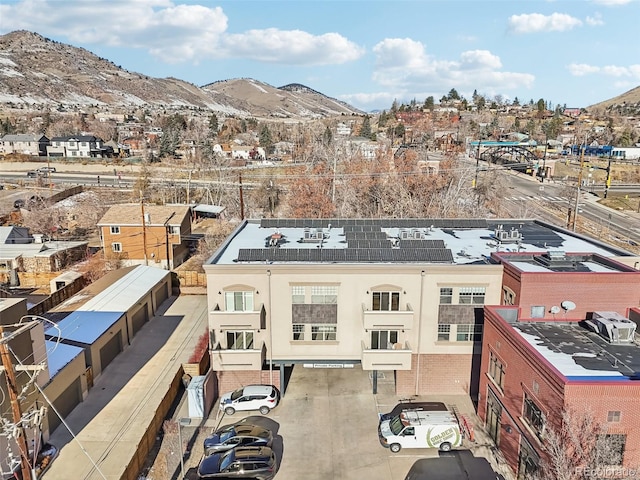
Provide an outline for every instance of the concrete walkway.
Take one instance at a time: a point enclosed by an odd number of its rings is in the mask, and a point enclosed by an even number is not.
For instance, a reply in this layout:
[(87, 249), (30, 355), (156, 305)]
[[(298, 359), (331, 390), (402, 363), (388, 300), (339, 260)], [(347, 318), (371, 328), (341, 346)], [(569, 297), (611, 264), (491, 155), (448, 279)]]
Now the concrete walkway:
[(152, 319), (138, 332), (131, 345), (114, 360), (96, 381), (85, 401), (76, 407), (65, 420), (76, 437), (75, 441), (63, 424), (55, 430), (48, 441), (60, 449), (60, 453), (44, 476), (44, 480), (93, 479), (121, 480), (129, 464), (136, 461), (137, 447), (147, 441), (145, 434), (182, 363), (187, 362), (199, 337), (207, 327), (207, 300), (205, 295), (184, 295), (177, 298), (173, 296), (163, 304), (160, 314)]

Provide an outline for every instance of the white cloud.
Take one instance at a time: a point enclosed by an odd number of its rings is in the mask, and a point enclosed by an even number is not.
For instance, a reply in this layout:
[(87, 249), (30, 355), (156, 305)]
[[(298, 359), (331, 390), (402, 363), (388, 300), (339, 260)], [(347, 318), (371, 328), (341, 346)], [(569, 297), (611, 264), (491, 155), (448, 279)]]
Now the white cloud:
[(227, 34), (228, 19), (221, 7), (183, 4), (177, 5), (172, 0), (121, 0), (101, 1), (65, 0), (64, 8), (60, 8), (60, 2), (49, 0), (20, 0), (13, 5), (0, 5), (0, 17), (12, 19), (12, 29), (25, 29), (39, 32), (45, 35), (65, 36), (73, 44), (97, 44), (146, 50), (160, 60), (169, 63), (191, 62), (196, 63), (208, 59), (239, 57), (265, 62), (298, 65), (339, 64), (355, 60), (364, 54), (363, 49), (337, 33), (328, 33), (316, 35), (297, 30), (286, 31), (275, 29), (253, 30), (238, 34)]
[(629, 76), (630, 74), (628, 67), (622, 67), (613, 65), (609, 65), (601, 68), (602, 73), (606, 75), (617, 77)]
[(625, 5), (629, 3), (633, 0), (593, 0), (593, 4), (594, 3), (607, 6), (612, 6)]
[(604, 25), (604, 22), (601, 15), (602, 14), (596, 13), (593, 17), (589, 16), (586, 17), (585, 22), (590, 26), (599, 26)]
[[(499, 57), (486, 50), (473, 50), (462, 52), (458, 60), (442, 60), (428, 54), (422, 42), (406, 39), (385, 39), (374, 46), (373, 51), (376, 56), (375, 70), (373, 74), (373, 80), (386, 89), (395, 92), (395, 98), (402, 99), (412, 98), (418, 96), (415, 92), (440, 92), (444, 94), (454, 87), (460, 91), (476, 89), (491, 94), (506, 94), (510, 90), (520, 91), (524, 88), (531, 88), (535, 78), (532, 74), (501, 71), (502, 63)], [(404, 92), (401, 96), (396, 92)]]
[(631, 77), (640, 80), (640, 64), (637, 64), (626, 66), (608, 65), (604, 66), (596, 66), (585, 64), (580, 64), (572, 63), (566, 67), (573, 76), (583, 76), (591, 74), (599, 74), (611, 77), (621, 78), (622, 77)]
[(220, 39), (220, 47), (227, 56), (238, 56), (259, 61), (271, 63), (301, 64), (310, 65), (340, 64), (356, 60), (364, 54), (364, 49), (340, 35), (335, 33), (329, 33), (322, 35), (313, 35), (299, 30), (285, 31), (272, 28), (264, 30), (251, 30), (240, 34), (226, 35)]
[(473, 70), (486, 68), (491, 69), (498, 69), (502, 67), (502, 64), (499, 57), (486, 50), (474, 50), (463, 52), (460, 57), (462, 69), (469, 69)]
[(553, 13), (550, 15), (545, 15), (537, 13), (528, 14), (513, 15), (508, 19), (509, 30), (514, 33), (521, 34), (548, 31), (567, 31), (582, 25), (582, 21), (567, 14), (557, 13)]
[(600, 67), (590, 65), (586, 64), (580, 64), (572, 63), (567, 66), (567, 68), (572, 75), (577, 76), (584, 76), (584, 75), (596, 73), (600, 71)]

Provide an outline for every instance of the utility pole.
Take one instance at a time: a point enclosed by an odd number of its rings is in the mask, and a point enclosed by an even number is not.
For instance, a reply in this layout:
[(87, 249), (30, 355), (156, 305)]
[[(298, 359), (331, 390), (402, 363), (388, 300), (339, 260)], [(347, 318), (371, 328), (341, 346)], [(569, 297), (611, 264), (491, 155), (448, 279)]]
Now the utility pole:
[(580, 167), (578, 177), (577, 187), (576, 194), (572, 224), (572, 229), (575, 233), (576, 230), (578, 213), (579, 202), (581, 190), (581, 185), (583, 173), (584, 159), (584, 153), (586, 146), (583, 144), (581, 151), (580, 160)]
[(604, 197), (606, 200), (608, 193), (608, 191), (610, 187), (611, 183), (611, 166), (612, 160), (611, 156), (609, 156), (607, 170), (606, 168), (607, 174), (607, 175), (605, 183)]
[(481, 143), (481, 139), (482, 137), (480, 133), (479, 137), (476, 156), (476, 166), (475, 177), (473, 181), (473, 189), (477, 188), (479, 169), (480, 151)]
[(244, 205), (243, 194), (242, 177), (240, 172), (239, 175), (239, 194), (240, 208), (240, 212), (241, 220), (244, 220)]
[(22, 425), (22, 414), (20, 402), (18, 396), (18, 391), (14, 367), (11, 360), (9, 352), (8, 343), (9, 339), (16, 335), (17, 331), (13, 333), (5, 339), (4, 335), (4, 326), (0, 324), (0, 354), (8, 388), (8, 392), (13, 416), (13, 422), (17, 430), (17, 434), (15, 439), (20, 453), (20, 459), (22, 479), (27, 480), (32, 478), (31, 466), (29, 462), (29, 451), (27, 446), (24, 428)]
[(140, 204), (141, 208), (142, 226), (143, 249), (143, 253), (145, 266), (148, 266), (147, 248), (146, 227), (146, 222), (143, 197), (141, 191)]

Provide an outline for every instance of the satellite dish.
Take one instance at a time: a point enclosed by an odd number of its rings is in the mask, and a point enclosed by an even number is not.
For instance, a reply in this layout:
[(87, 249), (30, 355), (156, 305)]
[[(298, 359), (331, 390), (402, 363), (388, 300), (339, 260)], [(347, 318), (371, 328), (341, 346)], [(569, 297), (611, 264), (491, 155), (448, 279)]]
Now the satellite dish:
[(576, 304), (574, 302), (567, 300), (566, 300), (561, 303), (561, 307), (566, 311), (570, 311), (575, 309), (576, 308)]
[(557, 306), (552, 306), (550, 309), (550, 313), (555, 314), (559, 313), (561, 309)]

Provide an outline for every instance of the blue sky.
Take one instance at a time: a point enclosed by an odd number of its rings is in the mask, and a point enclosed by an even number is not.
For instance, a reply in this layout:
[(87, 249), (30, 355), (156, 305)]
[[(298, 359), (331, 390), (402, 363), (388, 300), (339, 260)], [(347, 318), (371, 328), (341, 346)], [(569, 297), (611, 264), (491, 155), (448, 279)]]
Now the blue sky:
[(394, 100), (423, 102), (431, 94), (437, 100), (453, 88), (469, 99), (475, 89), (481, 94), (525, 101), (543, 99), (579, 108), (608, 99), (640, 85), (639, 0), (503, 0), (499, 1), (423, 0), (246, 1), (170, 0), (2, 0), (0, 7), (0, 34), (23, 28), (58, 41), (86, 49), (126, 69), (155, 77), (174, 77), (200, 85), (232, 78), (254, 78), (276, 87), (298, 82), (366, 111), (389, 108)]

